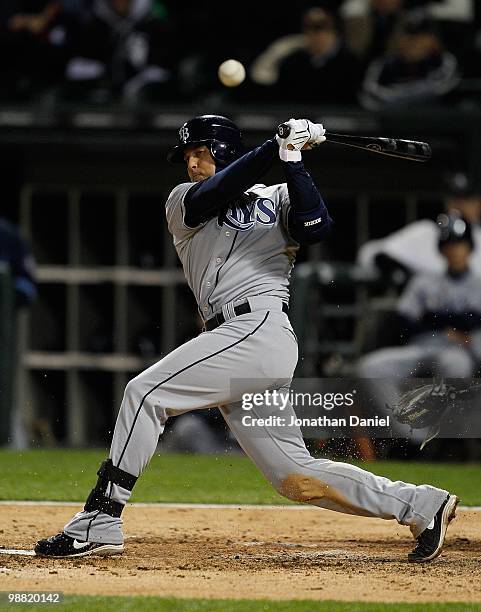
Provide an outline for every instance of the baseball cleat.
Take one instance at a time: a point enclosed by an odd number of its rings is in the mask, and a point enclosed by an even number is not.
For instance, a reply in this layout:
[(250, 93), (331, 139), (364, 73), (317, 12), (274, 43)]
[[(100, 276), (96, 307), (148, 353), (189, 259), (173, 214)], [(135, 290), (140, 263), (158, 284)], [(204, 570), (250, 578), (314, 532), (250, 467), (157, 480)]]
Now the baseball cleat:
[(443, 546), (447, 529), (451, 520), (455, 518), (456, 507), (459, 502), (458, 496), (449, 494), (434, 517), (434, 524), (432, 528), (426, 528), (417, 538), (417, 545), (408, 556), (408, 561), (419, 563), (431, 561), (440, 554)]
[(36, 556), (62, 558), (81, 557), (91, 555), (110, 555), (121, 554), (124, 549), (123, 544), (114, 544), (100, 543), (81, 541), (71, 537), (62, 532), (49, 538), (38, 541), (34, 549)]

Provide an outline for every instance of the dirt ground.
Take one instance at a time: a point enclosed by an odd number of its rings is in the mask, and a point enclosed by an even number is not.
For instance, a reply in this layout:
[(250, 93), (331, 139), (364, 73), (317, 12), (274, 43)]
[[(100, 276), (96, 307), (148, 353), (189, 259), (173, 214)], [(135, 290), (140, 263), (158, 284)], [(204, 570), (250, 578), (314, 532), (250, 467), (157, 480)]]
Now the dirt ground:
[[(301, 509), (132, 507), (124, 511), (126, 547), (123, 555), (109, 558), (89, 557), (72, 560), (48, 559), (0, 554), (0, 574), (1, 590), (45, 590), (79, 594), (130, 595), (136, 594), (181, 597), (224, 598), (321, 599), (397, 602), (442, 601), (481, 601), (481, 512), (458, 510), (457, 517), (450, 528), (443, 555), (429, 565), (409, 564), (405, 558), (413, 543), (409, 531), (395, 522), (353, 517), (307, 507)], [(76, 509), (71, 507), (1, 505), (0, 510), (0, 548), (31, 549), (36, 539), (57, 533)]]

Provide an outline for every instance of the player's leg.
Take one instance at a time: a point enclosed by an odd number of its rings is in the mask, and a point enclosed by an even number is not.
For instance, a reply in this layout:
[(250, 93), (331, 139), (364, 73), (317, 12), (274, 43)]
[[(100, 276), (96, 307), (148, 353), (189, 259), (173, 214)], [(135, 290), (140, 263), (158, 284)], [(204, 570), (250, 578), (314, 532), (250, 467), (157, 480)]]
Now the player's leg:
[[(402, 394), (402, 384), (405, 379), (425, 374), (425, 367), (430, 368), (433, 356), (433, 350), (427, 347), (415, 345), (392, 347), (377, 350), (367, 354), (360, 358), (356, 366), (356, 375), (363, 380), (362, 384), (373, 403), (363, 408), (368, 411), (372, 408), (376, 415), (388, 415), (392, 417), (392, 412), (389, 408), (395, 406), (399, 401)], [(400, 423), (392, 418), (391, 427), (391, 432), (394, 437), (421, 441), (425, 439), (429, 430), (424, 429), (413, 432), (410, 426)]]
[(382, 379), (397, 379), (415, 376), (424, 365), (427, 353), (425, 347), (413, 344), (408, 346), (392, 347), (380, 349), (367, 354), (360, 358), (357, 364), (356, 370), (359, 376), (363, 378)]
[[(229, 403), (236, 392), (240, 395), (245, 389), (232, 390), (231, 381), (236, 372), (249, 382), (249, 391), (257, 391), (252, 386), (257, 378), (260, 392), (265, 389), (269, 376), (273, 377), (272, 384), (279, 379), (289, 379), (295, 366), (297, 353), (278, 361), (273, 370), (271, 357), (264, 349), (269, 338), (279, 334), (279, 319), (288, 320), (283, 312), (255, 311), (232, 320), (211, 332), (204, 333), (178, 348), (135, 378), (127, 385), (115, 426), (109, 459), (102, 464), (98, 482), (88, 499), (84, 510), (75, 515), (63, 530), (70, 539), (86, 542), (121, 546), (123, 541), (121, 513), (138, 476), (143, 472), (154, 452), (168, 417), (191, 410)], [(45, 546), (39, 548), (39, 555), (45, 550)]]
[(468, 350), (462, 347), (450, 345), (446, 347), (438, 352), (434, 359), (433, 370), (437, 375), (449, 378), (469, 378), (472, 376), (476, 366), (475, 360)]
[(344, 513), (388, 519), (395, 519), (401, 524), (409, 526), (415, 538), (428, 526), (448, 495), (447, 491), (427, 485), (418, 486), (398, 481), (394, 482), (352, 465), (325, 459), (314, 459), (306, 449), (299, 426), (290, 422), (296, 415), (290, 404), (282, 411), (278, 407), (270, 406), (254, 407), (248, 414), (260, 418), (271, 416), (284, 419), (278, 424), (255, 427), (247, 426), (243, 418), (247, 414), (239, 403), (222, 410), (225, 419), (245, 451), (280, 494), (294, 501), (307, 503)]

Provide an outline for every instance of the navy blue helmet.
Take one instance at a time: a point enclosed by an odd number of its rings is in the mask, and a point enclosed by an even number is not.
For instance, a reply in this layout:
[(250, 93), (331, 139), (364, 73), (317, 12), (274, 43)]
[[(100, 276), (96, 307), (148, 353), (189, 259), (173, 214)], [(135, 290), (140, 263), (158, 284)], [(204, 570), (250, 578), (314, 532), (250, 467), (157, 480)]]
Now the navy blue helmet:
[(184, 161), (184, 149), (191, 145), (206, 145), (210, 150), (212, 156), (219, 166), (226, 166), (242, 155), (244, 150), (241, 132), (235, 123), (226, 117), (215, 115), (202, 115), (187, 121), (179, 130), (179, 143), (171, 149), (167, 157), (168, 161), (172, 163), (179, 163)]
[(438, 246), (441, 250), (445, 244), (456, 242), (465, 241), (469, 243), (471, 250), (474, 248), (472, 233), (470, 223), (457, 212), (454, 211), (448, 214), (442, 214), (438, 216), (437, 223), (440, 231), (438, 241)]

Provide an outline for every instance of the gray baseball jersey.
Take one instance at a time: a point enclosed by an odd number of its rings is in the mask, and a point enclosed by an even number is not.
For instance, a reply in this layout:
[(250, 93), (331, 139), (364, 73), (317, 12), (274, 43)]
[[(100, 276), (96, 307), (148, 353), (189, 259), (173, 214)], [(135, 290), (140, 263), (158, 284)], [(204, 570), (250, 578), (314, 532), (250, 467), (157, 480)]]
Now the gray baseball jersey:
[(213, 218), (195, 228), (188, 228), (184, 222), (184, 198), (192, 183), (179, 184), (170, 194), (166, 204), (166, 213), (169, 230), (174, 238), (174, 245), (182, 263), (188, 284), (193, 292), (203, 318), (208, 319), (222, 309), (226, 304), (238, 302), (248, 297), (260, 295), (275, 297), (287, 302), (289, 298), (289, 278), (299, 244), (289, 236), (287, 220), (290, 205), (286, 184), (279, 184), (267, 187), (259, 184), (252, 187), (243, 200), (229, 206), (223, 215), (221, 224), (219, 217)]

